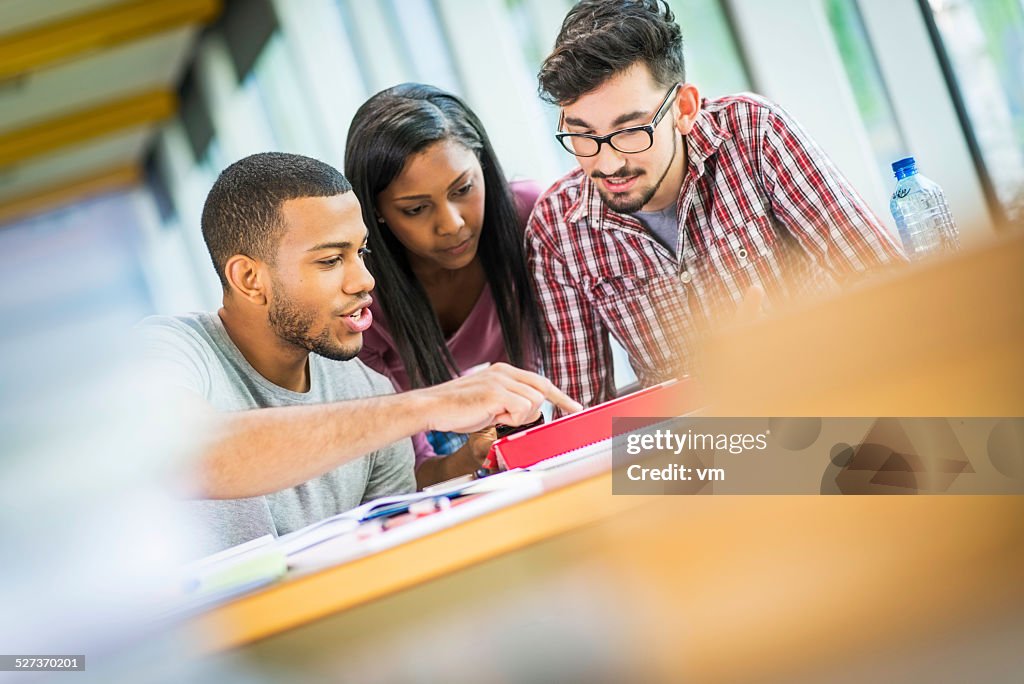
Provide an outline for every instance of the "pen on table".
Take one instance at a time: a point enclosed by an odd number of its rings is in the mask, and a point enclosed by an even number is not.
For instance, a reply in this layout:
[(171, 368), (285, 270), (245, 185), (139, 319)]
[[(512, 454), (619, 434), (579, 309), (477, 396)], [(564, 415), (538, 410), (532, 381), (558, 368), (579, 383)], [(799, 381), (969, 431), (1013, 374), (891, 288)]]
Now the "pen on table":
[(413, 515), (420, 517), (451, 508), (451, 501), (449, 497), (443, 495), (415, 502), (409, 506), (408, 512)]
[(383, 530), (388, 530), (414, 520), (447, 510), (451, 509), (451, 501), (449, 497), (445, 496), (437, 496), (430, 499), (418, 501), (410, 505), (406, 513), (384, 519), (381, 524)]

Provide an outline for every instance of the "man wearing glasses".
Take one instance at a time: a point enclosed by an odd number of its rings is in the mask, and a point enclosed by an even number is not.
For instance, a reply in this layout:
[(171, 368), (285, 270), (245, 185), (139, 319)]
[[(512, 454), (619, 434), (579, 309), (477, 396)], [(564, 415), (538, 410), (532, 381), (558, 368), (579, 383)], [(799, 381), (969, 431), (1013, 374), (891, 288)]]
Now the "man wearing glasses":
[(762, 98), (748, 94), (711, 100), (701, 98), (696, 87), (685, 82), (681, 32), (668, 6), (659, 0), (583, 0), (570, 11), (539, 75), (541, 96), (562, 108), (556, 139), (580, 164), (539, 198), (526, 231), (528, 258), (546, 326), (550, 379), (586, 407), (614, 397), (609, 332), (625, 349), (642, 386), (696, 371), (694, 344), (718, 316), (732, 317), (743, 300), (771, 304), (805, 292), (832, 289), (848, 277), (905, 258), (893, 239), (820, 149), (783, 110)]

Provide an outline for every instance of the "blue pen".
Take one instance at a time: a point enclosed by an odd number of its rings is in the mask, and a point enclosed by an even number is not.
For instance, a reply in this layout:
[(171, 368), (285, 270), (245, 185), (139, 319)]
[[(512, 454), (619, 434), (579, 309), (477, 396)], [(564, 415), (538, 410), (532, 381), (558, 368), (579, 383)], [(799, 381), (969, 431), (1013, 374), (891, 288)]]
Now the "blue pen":
[(408, 511), (410, 504), (406, 502), (383, 507), (372, 511), (368, 513), (358, 520), (360, 522), (364, 522), (378, 518), (400, 513), (404, 513)]
[(412, 508), (420, 508), (425, 504), (430, 506), (432, 511), (441, 510), (450, 506), (451, 499), (459, 496), (462, 494), (441, 495), (410, 502), (405, 502), (377, 509), (368, 513), (361, 518), (358, 522), (364, 522), (378, 518), (391, 516), (391, 515), (409, 512), (413, 512)]

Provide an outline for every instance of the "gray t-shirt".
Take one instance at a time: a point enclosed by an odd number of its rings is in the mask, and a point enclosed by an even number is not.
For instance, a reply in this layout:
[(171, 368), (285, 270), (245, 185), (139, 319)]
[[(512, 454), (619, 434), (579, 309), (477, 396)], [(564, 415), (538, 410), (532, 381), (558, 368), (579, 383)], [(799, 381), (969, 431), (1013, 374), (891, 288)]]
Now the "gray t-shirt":
[(676, 250), (679, 227), (675, 202), (671, 204), (663, 210), (655, 212), (637, 212), (632, 215), (639, 219), (658, 241), (674, 254)]
[[(196, 313), (172, 317), (156, 316), (146, 318), (137, 326), (156, 381), (190, 390), (205, 398), (218, 411), (237, 411), (262, 408), (325, 403), (393, 393), (392, 383), (357, 360), (333, 361), (315, 354), (309, 354), (310, 391), (301, 394), (275, 385), (258, 373), (233, 343), (216, 313)], [(204, 551), (211, 552), (267, 534), (281, 535), (378, 497), (415, 490), (411, 439), (405, 439), (349, 462), (303, 484), (263, 496), (242, 499), (189, 501), (186, 505), (198, 519), (205, 537), (199, 541)]]

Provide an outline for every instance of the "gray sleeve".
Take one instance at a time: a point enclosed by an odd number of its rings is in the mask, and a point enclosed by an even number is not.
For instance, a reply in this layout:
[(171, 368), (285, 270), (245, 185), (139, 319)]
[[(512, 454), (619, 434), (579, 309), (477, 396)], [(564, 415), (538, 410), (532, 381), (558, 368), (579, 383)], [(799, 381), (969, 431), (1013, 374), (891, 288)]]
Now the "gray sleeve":
[[(372, 454), (372, 466), (364, 495), (363, 502), (390, 495), (414, 492), (416, 488), (414, 465), (415, 460), (411, 438), (404, 438)], [(377, 396), (394, 393), (393, 386), (387, 378), (367, 368), (367, 376), (373, 388), (373, 395)]]
[(211, 384), (209, 368), (211, 362), (208, 347), (193, 329), (172, 318), (163, 316), (153, 316), (145, 319), (136, 326), (135, 333), (143, 355), (148, 380), (164, 386), (182, 387), (205, 397), (209, 395)]
[(404, 438), (378, 451), (372, 456), (373, 460), (369, 477), (362, 501), (366, 502), (380, 497), (413, 492), (416, 488), (414, 469), (414, 456), (411, 439)]

